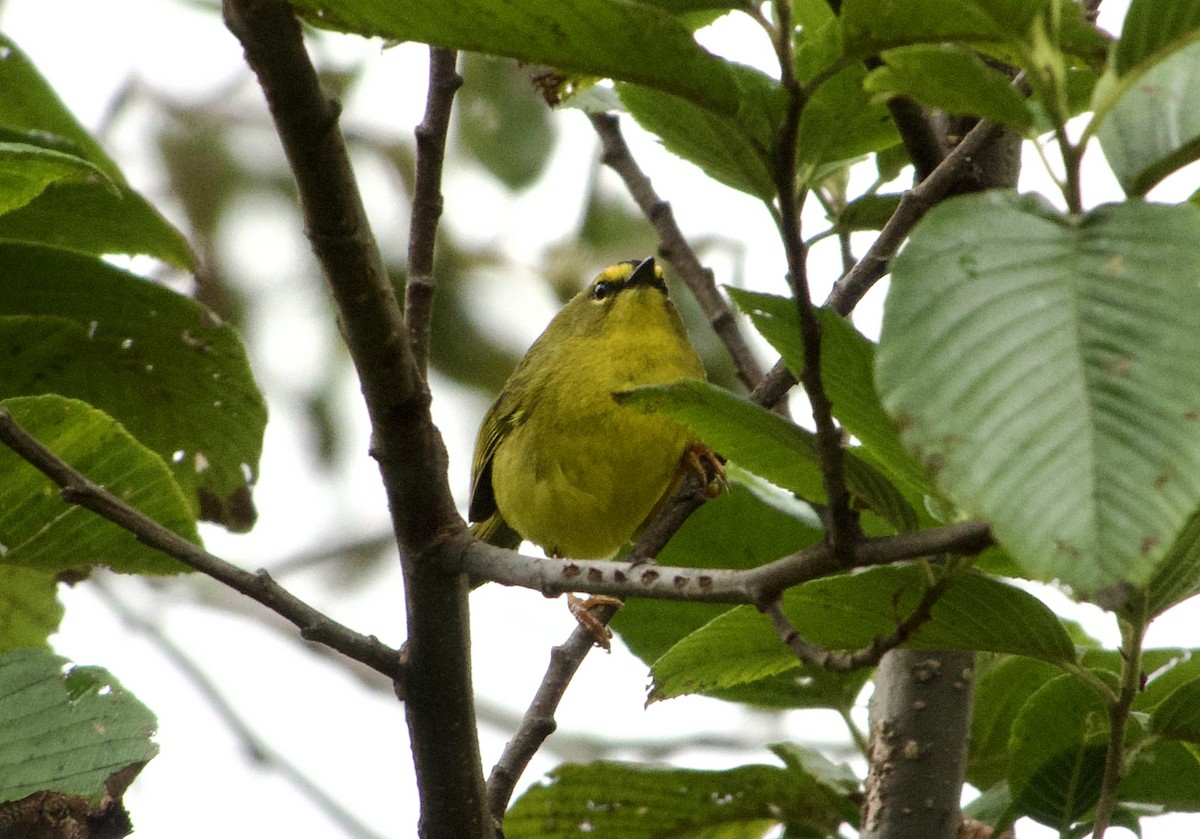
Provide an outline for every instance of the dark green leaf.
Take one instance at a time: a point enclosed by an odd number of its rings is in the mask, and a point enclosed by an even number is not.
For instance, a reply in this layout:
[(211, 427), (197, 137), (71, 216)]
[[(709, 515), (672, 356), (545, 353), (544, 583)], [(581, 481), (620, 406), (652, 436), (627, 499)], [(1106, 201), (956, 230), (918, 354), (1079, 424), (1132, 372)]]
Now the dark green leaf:
[[(83, 508), (67, 505), (49, 479), (6, 447), (0, 447), (0, 473), (6, 477), (0, 484), (0, 532), (4, 548), (3, 563), (30, 567), (51, 574), (79, 566), (102, 563), (120, 572), (162, 574), (188, 570), (180, 563), (139, 542), (133, 534)], [(199, 543), (192, 509), (163, 460), (134, 439), (112, 418), (79, 401), (52, 395), (4, 399), (0, 403), (17, 422), (54, 454), (138, 510), (193, 542)]]
[[(906, 489), (921, 494), (934, 494), (924, 469), (906, 450), (902, 442), (898, 425), (884, 409), (875, 386), (875, 345), (859, 333), (852, 325), (832, 311), (822, 309), (817, 311), (822, 325), (821, 363), (823, 384), (833, 405), (833, 414), (880, 463), (886, 473)], [(740, 309), (750, 316), (755, 326), (779, 353), (794, 375), (798, 376), (803, 368), (804, 351), (800, 337), (799, 318), (794, 299), (730, 288), (728, 292)]]
[(1066, 218), (1039, 202), (1002, 191), (951, 199), (926, 216), (894, 264), (877, 363), (877, 382), (885, 405), (899, 419), (909, 446), (932, 467), (940, 486), (960, 510), (989, 520), (1000, 543), (1034, 578), (1066, 582), (1081, 593), (1096, 592), (1120, 581), (1146, 582), (1200, 502), (1200, 368), (1190, 362), (1200, 354), (1200, 210), (1133, 203), (1101, 207), (1079, 220)]
[[(57, 631), (63, 615), (63, 607), (56, 597), (57, 581), (53, 575), (34, 569), (3, 563), (4, 552), (0, 551), (0, 654), (15, 649), (45, 646), (50, 635)], [(0, 512), (0, 524), (6, 517)], [(6, 533), (6, 529), (0, 528), (0, 533)]]
[(1200, 156), (1200, 42), (1193, 42), (1166, 56), (1131, 83), (1121, 87), (1124, 91), (1103, 117), (1097, 132), (1104, 154), (1123, 189), (1130, 195), (1143, 195), (1165, 177)]
[[(1020, 812), (1062, 831), (1093, 807), (1098, 799), (1109, 730), (1108, 704), (1100, 694), (1074, 677), (1065, 675), (1049, 681), (1031, 696), (1013, 722), (1009, 746), (1008, 782), (1015, 806)], [(1102, 678), (1110, 675), (1100, 672)]]
[(91, 163), (101, 170), (115, 183), (124, 184), (124, 178), (117, 166), (65, 106), (27, 57), (11, 39), (0, 33), (0, 50), (4, 58), (0, 62), (0, 129), (26, 134), (26, 142), (35, 142), (30, 137), (31, 132), (43, 135), (42, 141), (35, 144), (45, 147), (52, 139), (58, 151), (79, 157)]
[(641, 85), (621, 84), (617, 87), (624, 105), (644, 128), (659, 137), (668, 150), (700, 167), (706, 174), (730, 187), (769, 201), (775, 193), (771, 167), (776, 135), (784, 118), (786, 96), (779, 84), (757, 70), (730, 64), (731, 75), (740, 90), (739, 108), (731, 113), (715, 112), (682, 97)]
[[(729, 489), (697, 510), (657, 557), (659, 564), (698, 567), (751, 568), (810, 546), (822, 538), (823, 533), (767, 502), (736, 482)], [(718, 699), (774, 708), (816, 707), (852, 708), (869, 673), (835, 674), (807, 667), (777, 677), (706, 693)], [(619, 611), (611, 624), (626, 645), (648, 666), (684, 636), (731, 608), (725, 605), (631, 599)]]
[(84, 183), (57, 181), (29, 203), (0, 217), (0, 241), (50, 244), (92, 254), (147, 254), (184, 269), (195, 266), (195, 256), (185, 238), (144, 199), (129, 187), (115, 164), (74, 118), (17, 46), (0, 34), (0, 119), (1, 139), (12, 140), (20, 136), (26, 142), (80, 158), (95, 167), (107, 177)]
[(249, 489), (257, 469), (267, 410), (255, 383), (238, 335), (206, 308), (162, 286), (126, 273), (99, 260), (44, 248), (0, 244), (0, 353), (5, 359), (5, 375), (0, 380), (0, 398), (52, 392), (84, 400), (119, 420), (136, 438), (171, 465), (176, 479), (202, 517), (236, 529), (247, 529), (255, 519)]
[(1107, 50), (1107, 39), (1082, 19), (1078, 5), (1068, 0), (962, 0), (949, 4), (936, 0), (907, 0), (903, 5), (887, 0), (844, 0), (841, 15), (846, 50), (849, 55), (868, 57), (890, 48), (912, 44), (936, 44), (955, 42), (983, 45), (1018, 45), (1013, 58), (1029, 55), (1035, 42), (1035, 31), (1054, 33), (1053, 40), (1063, 51), (1093, 64), (1103, 63)]
[(1200, 812), (1200, 762), (1193, 747), (1181, 742), (1166, 741), (1151, 743), (1135, 753), (1126, 775), (1118, 786), (1117, 794), (1120, 801), (1163, 808), (1176, 812)]
[(1021, 656), (1000, 656), (993, 662), (982, 661), (978, 666), (968, 754), (967, 780), (979, 789), (987, 789), (1007, 778), (1010, 730), (1018, 713), (1030, 696), (1040, 687), (1063, 671), (1047, 662)]
[[(855, 199), (849, 203), (836, 219), (832, 219), (836, 232), (843, 233), (866, 230), (881, 230), (894, 213), (900, 203), (900, 194), (872, 194)], [(907, 163), (907, 155), (903, 161)]]
[[(804, 500), (823, 502), (826, 498), (814, 434), (761, 407), (705, 382), (691, 381), (665, 386), (643, 388), (617, 396), (620, 402), (644, 411), (657, 411), (686, 426), (709, 446), (743, 468), (795, 493)], [(847, 487), (858, 502), (871, 510), (900, 530), (911, 530), (917, 526), (917, 516), (906, 500), (876, 469), (846, 450), (844, 463)]]
[(135, 771), (158, 752), (150, 738), (156, 726), (155, 716), (104, 670), (90, 667), (69, 667), (65, 660), (42, 650), (16, 650), (0, 657), (0, 746), (0, 801), (16, 801), (36, 792), (48, 791), (72, 794), (97, 802), (107, 794), (105, 783), (114, 773)]
[[(1052, 612), (1039, 601), (1020, 590), (981, 575), (965, 573), (957, 577), (934, 606), (931, 619), (920, 626), (905, 644), (915, 648), (969, 649), (1016, 653), (1054, 661), (1074, 661), (1074, 646)], [(887, 636), (915, 607), (926, 587), (920, 567), (878, 567), (850, 576), (840, 576), (814, 581), (786, 591), (783, 601), (784, 612), (802, 638), (834, 650), (851, 650), (867, 646), (877, 637)], [(800, 663), (779, 639), (768, 619), (751, 606), (733, 608), (677, 643), (654, 664), (651, 699), (660, 699), (743, 684), (796, 670)]]
[(61, 181), (75, 181), (92, 179), (108, 184), (115, 189), (103, 171), (90, 162), (73, 155), (25, 143), (0, 142), (0, 215), (6, 214), (27, 204), (39, 195), (51, 184)]
[[(572, 839), (582, 834), (603, 839), (659, 839), (689, 836), (761, 836), (775, 823), (818, 831), (819, 836), (834, 832), (843, 820), (839, 800), (823, 782), (801, 771), (762, 765), (749, 765), (721, 771), (650, 768), (631, 764), (599, 762), (585, 765), (565, 764), (554, 770), (544, 784), (533, 786), (512, 805), (503, 823), (507, 839)], [(698, 832), (742, 824), (747, 832), (713, 834)]]
[(1200, 743), (1200, 677), (1180, 685), (1155, 708), (1151, 715), (1151, 731), (1165, 738)]
[(1155, 62), (1164, 53), (1176, 49), (1183, 43), (1196, 37), (1200, 26), (1200, 0), (1172, 0), (1166, 4), (1159, 0), (1131, 0), (1122, 26), (1121, 37), (1114, 50), (1112, 66), (1118, 75), (1126, 75), (1143, 64)]
[(1034, 120), (1024, 98), (1012, 85), (1009, 77), (985, 64), (974, 51), (953, 44), (917, 45), (886, 51), (882, 57), (886, 63), (869, 74), (864, 82), (867, 92), (892, 96), (908, 96), (928, 108), (940, 109), (952, 114), (980, 117), (1020, 129), (1028, 128)]
[(900, 138), (890, 114), (884, 105), (873, 101), (862, 85), (867, 71), (862, 65), (854, 64), (825, 81), (815, 88), (801, 113), (797, 139), (797, 155), (800, 182), (812, 184), (819, 180), (829, 164), (849, 160), (894, 146)]
[(400, 4), (390, 0), (303, 0), (294, 4), (314, 25), (401, 41), (415, 41), (462, 50), (508, 56), (529, 64), (549, 65), (562, 72), (628, 81), (673, 93), (721, 114), (734, 115), (738, 107), (738, 93), (727, 64), (698, 46), (689, 28), (676, 16), (652, 5), (611, 0), (528, 0), (519, 4), (497, 0), (412, 0)]

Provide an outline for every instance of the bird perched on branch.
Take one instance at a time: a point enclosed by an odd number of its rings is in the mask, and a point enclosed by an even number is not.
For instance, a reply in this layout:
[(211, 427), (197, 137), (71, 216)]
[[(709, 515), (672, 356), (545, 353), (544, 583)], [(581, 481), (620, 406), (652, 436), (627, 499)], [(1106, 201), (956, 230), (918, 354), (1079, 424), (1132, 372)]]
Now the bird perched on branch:
[(523, 537), (543, 548), (548, 555), (584, 559), (609, 558), (637, 534), (682, 476), (692, 439), (685, 428), (658, 414), (645, 414), (618, 406), (612, 394), (639, 387), (706, 377), (704, 369), (669, 298), (661, 268), (650, 258), (640, 261), (625, 261), (605, 269), (561, 310), (521, 360), (483, 420), (475, 448), (469, 514), (476, 537), (503, 547), (516, 547)]

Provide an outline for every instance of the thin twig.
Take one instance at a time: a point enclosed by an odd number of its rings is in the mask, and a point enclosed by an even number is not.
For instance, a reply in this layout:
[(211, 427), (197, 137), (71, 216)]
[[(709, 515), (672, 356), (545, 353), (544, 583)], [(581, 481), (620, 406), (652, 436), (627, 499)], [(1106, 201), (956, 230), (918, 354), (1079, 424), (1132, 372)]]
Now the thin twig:
[[(533, 756), (557, 726), (554, 715), (565, 692), (582, 662), (595, 644), (595, 635), (590, 629), (580, 624), (562, 645), (552, 648), (550, 665), (517, 731), (508, 743), (488, 779), (489, 806), (494, 819), (502, 819), (517, 783)], [(616, 606), (602, 605), (591, 610), (592, 616), (606, 626), (616, 611)]]
[(804, 639), (782, 611), (782, 599), (777, 599), (768, 605), (764, 611), (771, 618), (773, 626), (780, 638), (801, 661), (834, 672), (844, 673), (855, 669), (877, 665), (884, 654), (902, 644), (922, 624), (930, 619), (933, 606), (949, 585), (952, 575), (946, 574), (926, 590), (913, 612), (897, 625), (894, 631), (886, 636), (876, 636), (868, 646), (852, 651), (835, 651)]
[(807, 275), (807, 250), (802, 236), (800, 215), (801, 199), (797, 198), (797, 176), (796, 157), (800, 116), (807, 101), (804, 91), (795, 75), (793, 57), (793, 31), (790, 5), (785, 3), (773, 6), (777, 17), (775, 45), (780, 68), (781, 85), (788, 96), (787, 114), (781, 131), (774, 167), (781, 235), (799, 317), (805, 364), (799, 376), (812, 408), (820, 467), (828, 500), (827, 537), (838, 559), (847, 566), (852, 560), (854, 544), (860, 534), (856, 516), (850, 506), (850, 496), (845, 484), (844, 463), (841, 434), (832, 416), (832, 405), (825, 390), (820, 371), (821, 328), (811, 299)]
[(91, 581), (95, 589), (108, 606), (127, 627), (146, 636), (209, 703), (216, 714), (241, 742), (246, 753), (256, 762), (276, 771), (303, 795), (311, 801), (348, 835), (365, 839), (383, 839), (383, 837), (361, 821), (297, 766), (267, 744), (240, 715), (218, 686), (191, 656), (157, 625), (137, 614), (105, 583), (93, 576)]
[[(555, 559), (528, 556), (485, 544), (464, 535), (452, 537), (447, 562), (472, 576), (540, 591), (548, 597), (570, 592), (607, 595), (612, 597), (755, 605), (764, 608), (786, 588), (847, 570), (826, 541), (752, 569), (715, 569), (647, 564), (634, 567), (626, 561)], [(971, 556), (995, 544), (988, 524), (978, 521), (962, 521), (948, 525), (858, 541), (852, 567), (861, 568), (890, 564), (941, 554)]]
[(433, 261), (438, 223), (443, 209), (441, 186), (445, 147), (454, 95), (464, 82), (456, 69), (457, 51), (430, 46), (428, 91), (424, 118), (415, 131), (417, 152), (416, 172), (410, 233), (405, 301), (405, 316), (414, 357), (419, 369), (425, 371), (427, 366), (431, 308), (435, 287)]
[(371, 636), (364, 636), (340, 624), (293, 595), (277, 583), (264, 571), (250, 573), (211, 554), (135, 509), (86, 477), (47, 449), (15, 421), (7, 410), (0, 408), (0, 441), (52, 480), (61, 490), (62, 497), (67, 503), (86, 508), (132, 533), (142, 542), (217, 580), (262, 604), (297, 626), (305, 639), (329, 647), (402, 684), (406, 676), (398, 652)]
[(703, 267), (676, 222), (670, 205), (657, 194), (648, 178), (635, 161), (621, 131), (618, 117), (610, 114), (592, 114), (590, 120), (603, 145), (602, 161), (621, 177), (634, 200), (655, 229), (660, 241), (659, 252), (672, 266), (698, 302), (715, 332), (729, 353), (739, 377), (748, 389), (756, 388), (763, 375), (760, 365), (745, 340), (732, 309), (717, 289), (711, 270)]

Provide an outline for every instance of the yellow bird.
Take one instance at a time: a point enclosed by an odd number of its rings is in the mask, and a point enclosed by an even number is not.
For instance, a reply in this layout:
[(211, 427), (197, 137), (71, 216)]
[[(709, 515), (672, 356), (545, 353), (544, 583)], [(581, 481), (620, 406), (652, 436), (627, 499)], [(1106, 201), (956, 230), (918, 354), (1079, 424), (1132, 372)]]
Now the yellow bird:
[(483, 420), (475, 448), (469, 514), (476, 537), (503, 547), (517, 547), (522, 537), (542, 547), (548, 555), (584, 559), (609, 558), (636, 535), (677, 481), (692, 439), (685, 428), (660, 415), (642, 413), (619, 406), (612, 394), (642, 386), (705, 378), (704, 369), (669, 298), (662, 271), (650, 257), (642, 262), (626, 261), (605, 269), (561, 310), (521, 360)]

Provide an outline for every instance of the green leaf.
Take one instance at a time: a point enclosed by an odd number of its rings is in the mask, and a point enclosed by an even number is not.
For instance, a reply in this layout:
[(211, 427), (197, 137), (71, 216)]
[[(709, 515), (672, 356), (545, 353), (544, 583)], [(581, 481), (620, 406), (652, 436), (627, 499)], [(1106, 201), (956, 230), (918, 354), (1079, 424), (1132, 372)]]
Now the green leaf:
[(699, 47), (688, 27), (672, 13), (652, 5), (611, 0), (528, 0), (519, 4), (500, 0), (412, 0), (400, 4), (390, 0), (302, 0), (294, 4), (314, 25), (401, 41), (417, 41), (461, 50), (507, 56), (529, 64), (545, 64), (567, 74), (580, 74), (633, 82), (681, 96), (718, 113), (734, 115), (738, 108), (738, 92), (727, 63)]
[[(898, 208), (901, 196), (897, 194), (870, 194), (853, 199), (833, 221), (835, 232), (846, 233), (867, 230), (881, 230)], [(907, 165), (907, 155), (903, 161)]]
[[(51, 574), (82, 565), (103, 564), (121, 572), (157, 574), (176, 573), (188, 570), (177, 561), (139, 542), (133, 534), (85, 509), (66, 504), (50, 480), (6, 447), (0, 447), (0, 473), (6, 477), (0, 484), (0, 558), (4, 563), (29, 567)], [(197, 544), (199, 540), (191, 507), (162, 459), (132, 438), (118, 422), (84, 403), (51, 395), (0, 400), (0, 407), (8, 410), (19, 425), (57, 456), (146, 515)]]
[[(0, 33), (0, 127), (7, 131), (25, 134), (25, 142), (43, 146), (53, 143), (55, 149), (90, 162), (106, 174), (111, 181), (124, 185), (124, 177), (115, 163), (65, 106), (28, 58), (10, 38)], [(41, 141), (34, 140), (40, 134)]]
[(6, 214), (27, 204), (43, 192), (49, 185), (59, 181), (94, 179), (111, 186), (115, 189), (103, 171), (91, 163), (73, 155), (24, 143), (0, 142), (0, 215)]
[(65, 660), (43, 650), (17, 650), (0, 656), (0, 764), (0, 801), (17, 801), (33, 793), (47, 791), (72, 794), (97, 802), (107, 794), (106, 781), (118, 773), (134, 772), (158, 752), (150, 738), (156, 726), (154, 715), (102, 668), (69, 666)]
[[(763, 408), (706, 382), (690, 381), (671, 385), (642, 388), (617, 396), (619, 402), (642, 411), (657, 411), (686, 426), (709, 446), (743, 468), (795, 493), (804, 500), (819, 502), (827, 501), (814, 434)], [(917, 515), (901, 494), (876, 469), (846, 450), (844, 459), (846, 483), (854, 498), (900, 530), (916, 529)]]
[(1012, 85), (1008, 77), (984, 63), (975, 52), (954, 44), (917, 45), (886, 51), (882, 57), (886, 64), (870, 72), (865, 81), (865, 89), (870, 93), (892, 96), (908, 96), (927, 108), (941, 109), (951, 114), (980, 117), (1020, 129), (1028, 128), (1033, 123), (1033, 116), (1024, 98)]
[[(778, 506), (778, 498), (763, 499), (741, 484), (733, 481), (727, 491), (707, 502), (692, 515), (656, 558), (660, 564), (674, 566), (752, 568), (810, 546), (821, 540), (823, 533)], [(774, 708), (809, 708), (814, 707), (847, 709), (852, 708), (869, 674), (865, 670), (848, 674), (836, 674), (820, 669), (806, 667), (784, 675), (726, 689), (714, 689), (706, 695), (729, 701)], [(619, 610), (611, 625), (631, 651), (649, 666), (679, 640), (732, 607), (726, 605), (631, 599)]]
[[(746, 97), (741, 109), (748, 110), (751, 97), (761, 97), (760, 113), (779, 117), (773, 125), (763, 126), (763, 130), (752, 132), (753, 123), (738, 118), (737, 114), (716, 113), (684, 98), (637, 84), (617, 84), (620, 100), (643, 128), (659, 137), (668, 150), (701, 168), (709, 177), (737, 190), (768, 201), (776, 194), (771, 170), (775, 131), (784, 119), (784, 89), (761, 73), (732, 65), (742, 79)], [(760, 77), (757, 83), (751, 81), (755, 77)]]
[(800, 116), (797, 139), (797, 157), (801, 183), (814, 183), (822, 177), (829, 164), (852, 159), (894, 146), (900, 139), (894, 121), (884, 105), (873, 101), (863, 86), (866, 70), (861, 64), (854, 64), (819, 84), (808, 99)]
[[(16, 649), (46, 646), (48, 637), (58, 629), (63, 613), (63, 607), (56, 597), (57, 581), (53, 575), (38, 570), (3, 563), (3, 556), (0, 556), (0, 654)], [(6, 532), (2, 526), (4, 516), (0, 512), (0, 533)]]
[[(1184, 648), (1149, 648), (1142, 651), (1141, 668), (1145, 676), (1145, 683), (1135, 697), (1132, 708), (1135, 712), (1150, 713), (1176, 689), (1190, 681), (1200, 677), (1200, 659), (1195, 650)], [(1090, 669), (1107, 671), (1115, 676), (1120, 673), (1124, 663), (1121, 653), (1117, 650), (1087, 649), (1082, 655), (1081, 664)]]
[(1063, 217), (1039, 201), (993, 191), (946, 201), (926, 216), (894, 264), (877, 363), (877, 382), (886, 408), (899, 419), (907, 444), (933, 469), (940, 487), (961, 511), (988, 519), (1000, 544), (1036, 579), (1064, 581), (1083, 596), (1125, 580), (1145, 584), (1200, 501), (1200, 368), (1190, 362), (1200, 351), (1200, 213), (1194, 207), (1169, 207), (1134, 203), (1104, 206), (1079, 219)]
[[(507, 839), (568, 839), (584, 834), (601, 839), (663, 839), (667, 837), (753, 837), (763, 835), (772, 825), (785, 824), (794, 829), (825, 835), (836, 831), (842, 820), (840, 802), (823, 781), (800, 771), (764, 765), (748, 765), (721, 771), (653, 768), (612, 762), (598, 762), (585, 765), (563, 764), (550, 773), (546, 782), (532, 787), (513, 804), (505, 818), (504, 828)], [(744, 831), (712, 833), (719, 828), (730, 829), (740, 825)]]
[[(1109, 731), (1109, 719), (1106, 701), (1094, 690), (1072, 676), (1063, 675), (1049, 681), (1031, 696), (1013, 722), (1009, 746), (1008, 782), (1015, 806), (1020, 812), (1062, 831), (1093, 807), (1098, 800)], [(1101, 677), (1112, 677), (1109, 673), (1099, 672)]]
[(1124, 75), (1138, 69), (1139, 65), (1156, 61), (1158, 57), (1177, 48), (1183, 43), (1195, 37), (1200, 29), (1200, 0), (1172, 0), (1168, 4), (1157, 0), (1131, 0), (1122, 27), (1121, 36), (1113, 52), (1112, 67), (1118, 75)]
[[(1050, 661), (1074, 661), (1074, 647), (1055, 615), (1035, 597), (987, 577), (969, 572), (957, 576), (933, 608), (931, 619), (919, 627), (904, 646), (931, 649), (969, 649), (1022, 654)], [(879, 567), (856, 574), (817, 580), (788, 590), (783, 597), (784, 612), (802, 638), (834, 650), (850, 650), (868, 646), (875, 638), (888, 635), (913, 610), (926, 588), (920, 567)], [(680, 641), (653, 665), (652, 701), (733, 686), (796, 670), (800, 663), (780, 640), (767, 619), (751, 606), (742, 606), (728, 611)]]
[(18, 140), (69, 155), (91, 164), (107, 177), (83, 182), (57, 181), (21, 207), (0, 217), (0, 241), (50, 244), (90, 254), (147, 254), (184, 269), (195, 268), (196, 258), (184, 236), (164, 219), (146, 200), (129, 187), (119, 169), (64, 106), (33, 65), (12, 41), (0, 34), (0, 133), (6, 141)]
[[(899, 426), (884, 409), (875, 385), (875, 345), (863, 336), (847, 321), (830, 310), (820, 309), (817, 313), (822, 325), (821, 364), (822, 379), (836, 418), (879, 462), (886, 473), (904, 488), (920, 494), (934, 494), (925, 469), (906, 450), (901, 440)], [(795, 376), (799, 376), (804, 364), (804, 352), (800, 335), (799, 318), (794, 299), (730, 288), (728, 292), (737, 306), (750, 317), (756, 328), (772, 345)]]
[(5, 360), (5, 374), (0, 380), (0, 397), (54, 393), (84, 400), (119, 420), (136, 438), (170, 464), (176, 479), (202, 517), (236, 530), (246, 530), (255, 520), (249, 493), (260, 455), (267, 412), (237, 334), (205, 307), (162, 286), (127, 273), (100, 260), (44, 248), (0, 244), (0, 354)]
[(1151, 742), (1133, 753), (1131, 764), (1117, 788), (1119, 801), (1150, 806), (1175, 812), (1200, 812), (1200, 763), (1194, 748), (1180, 741)]
[(1143, 195), (1169, 174), (1200, 157), (1200, 42), (1193, 42), (1166, 56), (1130, 83), (1122, 86), (1124, 91), (1103, 117), (1096, 132), (1105, 156), (1123, 189), (1130, 195)]
[(967, 780), (979, 789), (989, 789), (1008, 777), (1009, 741), (1012, 724), (1020, 710), (1036, 690), (1062, 672), (1059, 668), (1047, 662), (1021, 656), (1000, 656), (994, 662), (982, 661), (978, 665), (968, 753)]
[(1185, 683), (1177, 688), (1158, 705), (1151, 714), (1151, 731), (1164, 738), (1200, 743), (1200, 677)]
[(1104, 35), (1083, 20), (1078, 6), (1070, 0), (959, 0), (951, 5), (938, 0), (907, 0), (902, 5), (889, 0), (843, 0), (841, 17), (847, 55), (864, 58), (898, 46), (958, 42), (984, 46), (1005, 45), (1018, 47), (1009, 57), (1015, 60), (1028, 57), (1032, 51), (1035, 27), (1055, 34), (1054, 42), (1065, 52), (1098, 65), (1105, 60), (1108, 42)]

